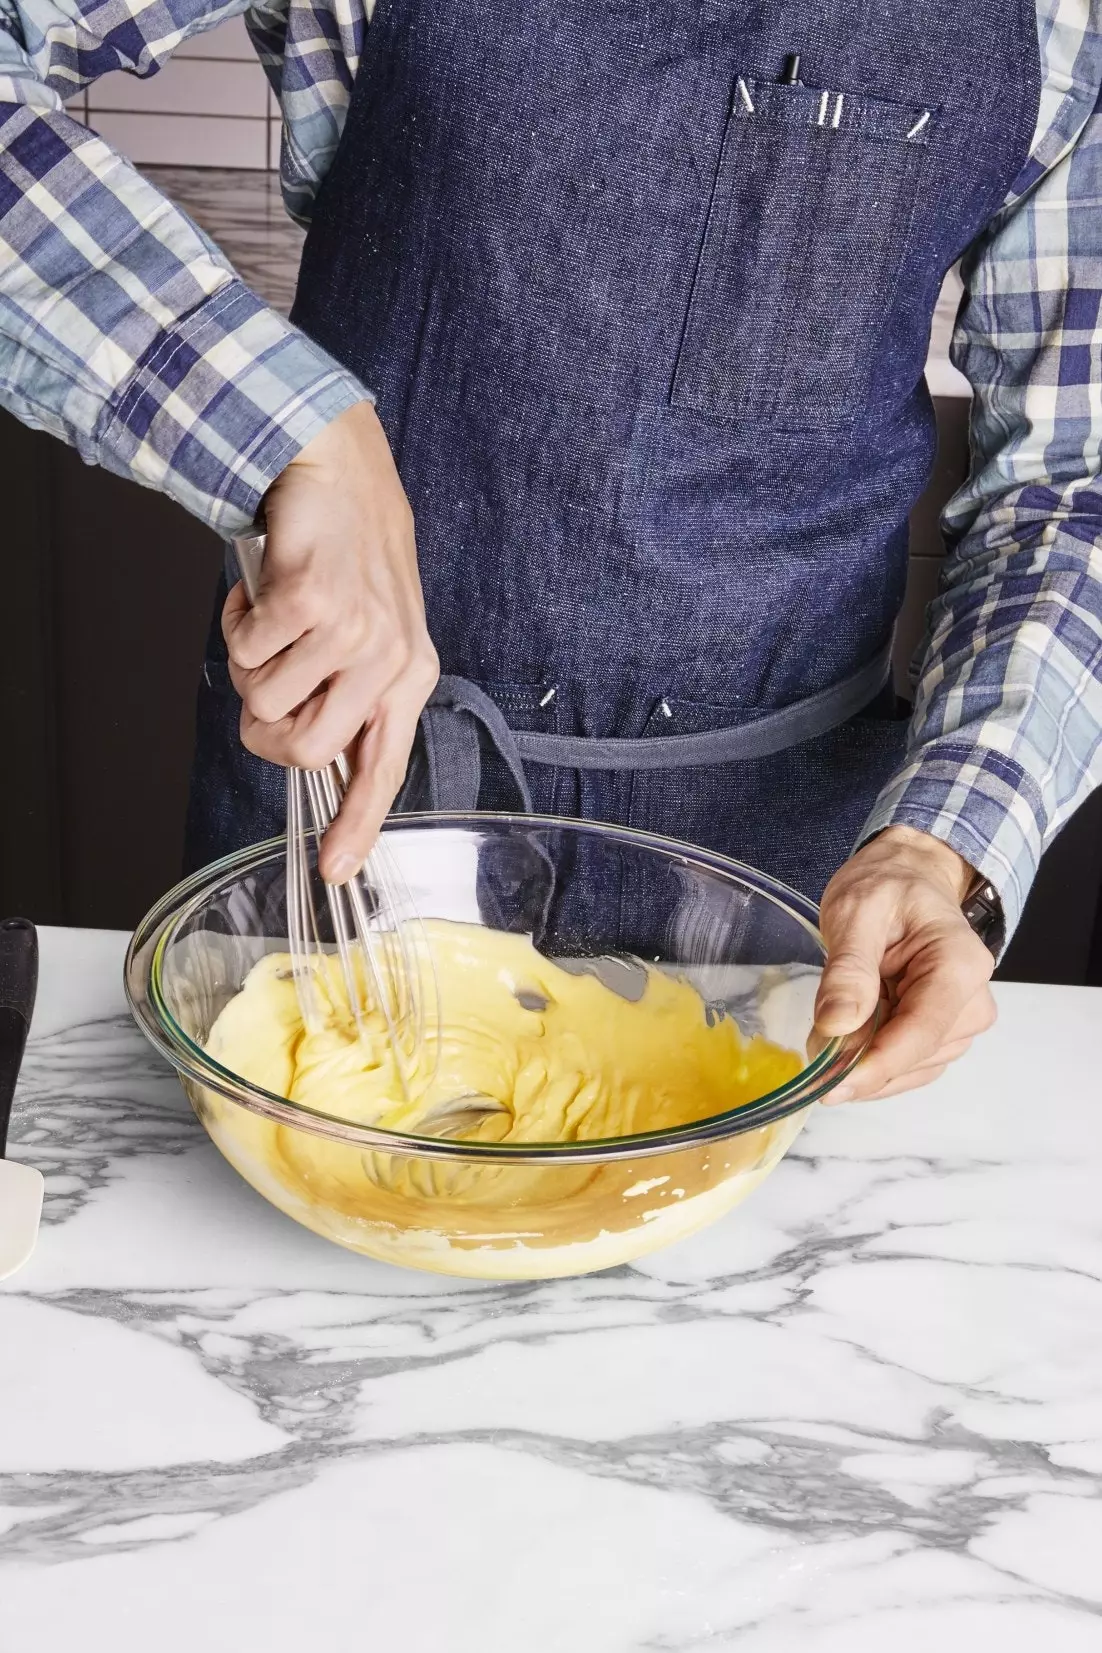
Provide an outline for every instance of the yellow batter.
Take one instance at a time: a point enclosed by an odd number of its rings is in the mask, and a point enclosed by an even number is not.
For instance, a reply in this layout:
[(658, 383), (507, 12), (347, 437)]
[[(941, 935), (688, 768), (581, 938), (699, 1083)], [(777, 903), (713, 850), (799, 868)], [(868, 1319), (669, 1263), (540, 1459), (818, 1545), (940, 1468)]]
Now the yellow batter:
[[(684, 1125), (746, 1103), (794, 1077), (803, 1059), (760, 1038), (745, 1039), (730, 1018), (708, 1022), (702, 1000), (690, 984), (651, 970), (635, 1002), (611, 991), (592, 975), (570, 973), (540, 955), (526, 937), (438, 921), (426, 926), (437, 977), (441, 1017), (403, 1097), (382, 1016), (368, 1018), (366, 1039), (358, 1037), (343, 995), (338, 962), (327, 958), (322, 1026), (305, 1029), (287, 954), (268, 955), (258, 963), (212, 1027), (206, 1048), (221, 1064), (255, 1084), (333, 1117), (392, 1130), (517, 1145), (605, 1139)], [(795, 1130), (760, 1130), (692, 1155), (692, 1187), (686, 1187), (687, 1153), (604, 1166), (488, 1165), (372, 1154), (264, 1119), (205, 1094), (204, 1118), (223, 1151), (270, 1198), (330, 1237), (394, 1260), (466, 1273), (575, 1273), (575, 1266), (456, 1267), (454, 1252), (584, 1245), (656, 1219), (678, 1202), (715, 1190), (735, 1171), (766, 1173)], [(608, 1266), (607, 1247), (581, 1267)]]

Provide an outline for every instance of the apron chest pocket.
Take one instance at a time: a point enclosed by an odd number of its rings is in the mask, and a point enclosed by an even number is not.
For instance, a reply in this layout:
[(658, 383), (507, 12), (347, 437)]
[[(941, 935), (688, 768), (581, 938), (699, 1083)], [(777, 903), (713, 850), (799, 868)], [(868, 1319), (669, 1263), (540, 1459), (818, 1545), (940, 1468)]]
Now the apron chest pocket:
[(672, 390), (673, 406), (712, 416), (749, 419), (777, 429), (809, 430), (850, 425), (866, 399), (878, 344), (904, 257), (922, 166), (936, 122), (936, 111), (831, 90), (742, 79), (735, 86)]

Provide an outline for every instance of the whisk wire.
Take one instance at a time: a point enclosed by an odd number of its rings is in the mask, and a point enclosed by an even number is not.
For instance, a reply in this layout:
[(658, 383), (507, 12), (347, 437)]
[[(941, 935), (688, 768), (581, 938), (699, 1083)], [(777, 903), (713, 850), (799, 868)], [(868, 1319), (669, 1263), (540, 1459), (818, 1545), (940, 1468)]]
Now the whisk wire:
[[(375, 909), (370, 922), (370, 933), (382, 956), (383, 970), (375, 970), (376, 983), (380, 975), (385, 985), (392, 1019), (407, 1030), (407, 1040), (413, 1048), (420, 1047), (426, 1034), (425, 992), (414, 991), (429, 973), (428, 995), (435, 1006), (438, 996), (433, 958), (416, 915), (416, 908), (406, 880), (384, 839), (378, 841), (369, 862), (375, 895)], [(336, 757), (332, 766), (343, 791), (351, 783), (351, 769), (343, 752)], [(355, 885), (362, 898), (365, 889), (361, 880)]]
[[(439, 1049), (439, 1014), (436, 973), (430, 949), (408, 889), (389, 851), (380, 841), (369, 858), (365, 870), (344, 885), (325, 887), (344, 990), (360, 1037), (366, 1035), (366, 1008), (371, 1007), (382, 1017), (397, 1077), (405, 1100), (410, 1100), (413, 1068), (416, 1063), (425, 1082), (431, 1081)], [(302, 772), (307, 804), (318, 841), (336, 818), (350, 772), (343, 759), (323, 770)], [(309, 888), (309, 868), (304, 820), (294, 838), (288, 837), (288, 888)], [(426, 1038), (430, 1013), (435, 1023), (437, 1038)], [(312, 901), (305, 902), (316, 934), (316, 918)], [(432, 1007), (427, 1014), (426, 996)]]
[[(309, 869), (305, 857), (289, 852), (287, 858), (287, 897), (289, 937), (294, 978), (304, 1024), (310, 1032), (318, 1032), (322, 1023), (321, 1007), (318, 998), (317, 960), (321, 952), (314, 908), (309, 889)], [(305, 825), (302, 771), (290, 768), (287, 773), (287, 846), (304, 843), (306, 829)]]
[[(432, 1081), (439, 1052), (440, 1021), (437, 978), (431, 951), (413, 900), (393, 857), (380, 841), (362, 872), (344, 886), (326, 885), (326, 897), (343, 986), (359, 1036), (365, 1035), (368, 1012), (376, 1011), (384, 1021), (398, 1078), (407, 1101), (414, 1064), (427, 1084)], [(342, 753), (321, 770), (287, 769), (287, 914), (293, 973), (305, 1026), (312, 1031), (323, 1022), (318, 992), (324, 992), (334, 1016), (341, 1014), (320, 933), (308, 844), (310, 824), (318, 844), (336, 818), (351, 780), (351, 767)], [(257, 600), (267, 537), (258, 529), (234, 540), (234, 549), (249, 601)]]
[[(326, 896), (348, 1004), (359, 1034), (363, 1035), (365, 1031), (361, 994), (355, 971), (354, 948), (357, 937), (354, 922), (348, 911), (348, 886), (325, 885)], [(307, 796), (315, 829), (320, 840), (336, 815), (336, 800), (330, 777), (323, 771), (304, 771)], [(301, 839), (293, 845), (288, 842), (288, 856), (306, 866), (305, 840)]]

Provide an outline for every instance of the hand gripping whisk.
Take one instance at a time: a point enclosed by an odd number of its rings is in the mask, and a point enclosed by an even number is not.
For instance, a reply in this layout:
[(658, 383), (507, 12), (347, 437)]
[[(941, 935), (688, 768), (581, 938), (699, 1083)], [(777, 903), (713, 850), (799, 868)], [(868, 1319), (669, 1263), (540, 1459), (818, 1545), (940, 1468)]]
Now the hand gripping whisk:
[[(364, 1037), (371, 1018), (382, 1018), (404, 1097), (408, 1100), (415, 1069), (419, 1085), (430, 1082), (439, 1042), (439, 1014), (435, 972), (428, 941), (401, 870), (381, 838), (360, 873), (345, 885), (324, 887), (346, 1000), (360, 1037)], [(352, 775), (346, 757), (342, 754), (321, 770), (287, 769), (287, 908), (290, 951), (301, 1012), (307, 1029), (315, 1031), (324, 1023), (324, 1000), (329, 997), (331, 977), (323, 956), (331, 950), (322, 941), (306, 838), (311, 827), (319, 841), (338, 813)], [(257, 531), (232, 541), (248, 599), (255, 601), (266, 544), (265, 534)]]

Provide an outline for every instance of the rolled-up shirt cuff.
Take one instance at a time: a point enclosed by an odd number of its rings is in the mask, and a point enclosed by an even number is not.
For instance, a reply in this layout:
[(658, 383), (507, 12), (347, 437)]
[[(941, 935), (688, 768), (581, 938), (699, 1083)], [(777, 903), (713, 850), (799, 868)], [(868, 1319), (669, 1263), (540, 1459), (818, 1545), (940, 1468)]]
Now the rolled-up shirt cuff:
[(97, 423), (87, 456), (112, 470), (165, 493), (224, 536), (240, 532), (256, 520), (263, 497), (271, 483), (317, 434), (347, 408), (374, 397), (357, 379), (234, 277), (190, 312), (167, 325), (151, 343), (106, 406)]
[(860, 837), (862, 843), (891, 826), (907, 826), (930, 834), (954, 849), (994, 887), (1000, 897), (1005, 923), (1004, 946), (1014, 932), (1039, 865), (1047, 824), (1039, 787), (1018, 762), (996, 750), (945, 739), (925, 745), (882, 792)]

